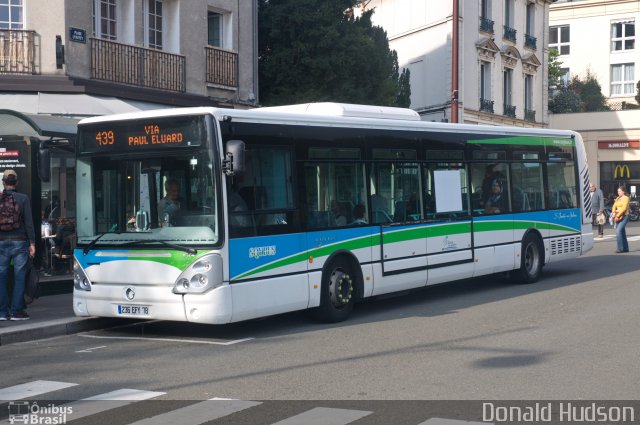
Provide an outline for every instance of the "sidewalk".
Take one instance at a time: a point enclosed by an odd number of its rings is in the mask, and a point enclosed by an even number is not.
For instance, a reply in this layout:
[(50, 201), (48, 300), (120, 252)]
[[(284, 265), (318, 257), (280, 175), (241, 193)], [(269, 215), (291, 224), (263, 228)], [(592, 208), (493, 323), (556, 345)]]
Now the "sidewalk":
[(28, 306), (27, 310), (32, 319), (25, 321), (0, 321), (0, 346), (8, 344), (71, 334), (104, 327), (114, 322), (113, 319), (99, 318), (79, 318), (74, 315), (72, 301), (72, 294), (73, 284), (70, 276), (56, 276), (46, 277), (42, 276), (41, 281), (41, 297)]

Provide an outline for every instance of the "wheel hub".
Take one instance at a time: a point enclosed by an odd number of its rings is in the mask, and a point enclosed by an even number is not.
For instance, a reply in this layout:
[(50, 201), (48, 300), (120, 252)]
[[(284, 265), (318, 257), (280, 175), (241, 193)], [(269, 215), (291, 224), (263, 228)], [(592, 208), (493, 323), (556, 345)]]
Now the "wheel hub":
[(332, 274), (330, 280), (330, 292), (332, 304), (337, 307), (341, 307), (346, 305), (351, 301), (353, 294), (353, 282), (350, 275), (341, 270), (335, 270)]

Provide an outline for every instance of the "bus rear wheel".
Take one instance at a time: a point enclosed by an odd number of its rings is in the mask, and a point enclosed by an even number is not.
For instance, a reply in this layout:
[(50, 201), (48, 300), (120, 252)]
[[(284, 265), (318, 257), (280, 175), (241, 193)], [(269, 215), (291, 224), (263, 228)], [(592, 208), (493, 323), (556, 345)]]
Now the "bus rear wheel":
[(544, 259), (542, 244), (539, 238), (529, 233), (524, 239), (522, 243), (521, 260), (521, 267), (515, 271), (514, 276), (516, 280), (520, 283), (528, 284), (537, 282), (541, 276)]
[(333, 323), (343, 321), (347, 318), (353, 309), (355, 298), (355, 275), (349, 262), (343, 258), (338, 258), (332, 261), (330, 265), (323, 274), (322, 280), (320, 305), (316, 311), (316, 318), (324, 322)]

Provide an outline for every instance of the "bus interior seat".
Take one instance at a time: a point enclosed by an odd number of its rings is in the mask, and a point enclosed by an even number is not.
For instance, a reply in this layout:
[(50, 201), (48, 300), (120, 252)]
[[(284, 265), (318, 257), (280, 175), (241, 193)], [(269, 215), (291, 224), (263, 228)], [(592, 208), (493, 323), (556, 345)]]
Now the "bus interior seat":
[(331, 211), (319, 211), (313, 210), (309, 212), (309, 220), (308, 224), (310, 228), (325, 228), (329, 227), (331, 220)]
[(376, 224), (383, 224), (390, 223), (393, 221), (391, 217), (384, 211), (379, 209), (373, 211), (373, 223)]
[(347, 223), (351, 223), (352, 221), (353, 214), (352, 214), (354, 206), (351, 201), (338, 201), (338, 204), (340, 208), (341, 212), (345, 217)]
[(406, 221), (406, 211), (407, 201), (396, 201), (395, 204), (393, 219), (397, 222), (402, 222)]

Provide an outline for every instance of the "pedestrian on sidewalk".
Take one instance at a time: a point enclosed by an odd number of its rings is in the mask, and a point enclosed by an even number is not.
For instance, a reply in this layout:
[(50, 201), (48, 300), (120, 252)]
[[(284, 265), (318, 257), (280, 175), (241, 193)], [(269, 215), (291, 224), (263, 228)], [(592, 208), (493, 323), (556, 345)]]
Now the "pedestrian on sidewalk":
[(603, 229), (604, 225), (598, 222), (597, 217), (600, 213), (601, 215), (604, 211), (604, 196), (602, 190), (596, 187), (594, 183), (590, 182), (589, 188), (591, 193), (591, 201), (592, 223), (597, 225), (598, 231), (598, 238), (603, 238)]
[[(35, 256), (35, 234), (30, 202), (27, 195), (16, 192), (18, 181), (16, 172), (11, 169), (5, 169), (2, 178), (4, 189), (0, 197), (0, 320), (26, 320), (30, 318), (25, 309), (24, 296), (28, 263), (28, 256), (32, 258)], [(14, 288), (11, 303), (8, 296), (8, 277), (11, 260), (13, 260), (14, 274)]]
[(617, 189), (618, 195), (612, 207), (612, 215), (616, 231), (617, 248), (616, 253), (629, 252), (628, 240), (627, 240), (625, 227), (629, 219), (629, 208), (630, 200), (625, 187), (621, 186)]

